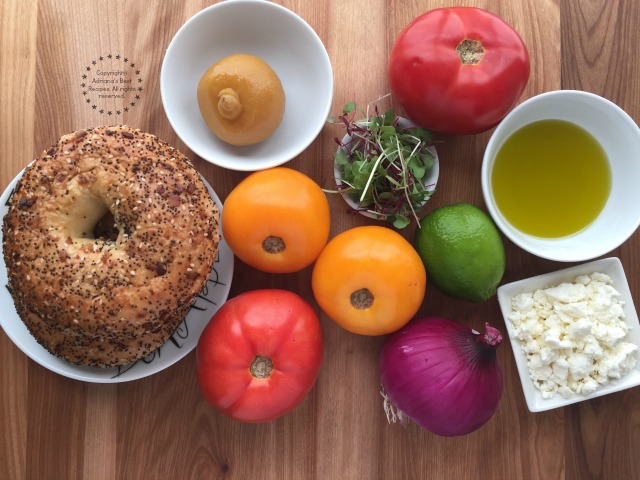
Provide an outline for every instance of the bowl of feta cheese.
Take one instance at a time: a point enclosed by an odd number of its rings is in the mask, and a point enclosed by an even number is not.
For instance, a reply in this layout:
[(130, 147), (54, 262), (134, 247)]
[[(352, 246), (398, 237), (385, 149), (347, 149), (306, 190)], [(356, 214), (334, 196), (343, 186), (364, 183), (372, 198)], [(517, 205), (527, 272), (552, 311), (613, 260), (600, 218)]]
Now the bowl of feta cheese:
[(531, 412), (539, 412), (565, 406), (640, 385), (640, 324), (622, 264), (618, 258), (611, 257), (503, 285), (498, 288), (497, 296), (511, 343), (527, 406)]

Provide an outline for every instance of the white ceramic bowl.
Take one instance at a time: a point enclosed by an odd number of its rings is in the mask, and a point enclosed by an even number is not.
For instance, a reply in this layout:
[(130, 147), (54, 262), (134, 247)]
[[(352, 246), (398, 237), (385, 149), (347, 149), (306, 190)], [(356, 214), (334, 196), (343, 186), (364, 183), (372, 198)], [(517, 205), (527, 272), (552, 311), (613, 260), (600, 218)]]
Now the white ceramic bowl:
[[(309, 146), (320, 132), (328, 117), (333, 95), (333, 75), (330, 61), (323, 43), (311, 27), (295, 13), (279, 5), (263, 0), (227, 0), (202, 10), (187, 21), (178, 31), (167, 49), (161, 68), (160, 83), (162, 101), (168, 119), (177, 135), (195, 154), (216, 165), (233, 170), (255, 171), (280, 165), (294, 158)], [(225, 57), (237, 53), (244, 53), (257, 56), (269, 64), (280, 78), (285, 92), (285, 112), (281, 124), (269, 138), (258, 144), (242, 147), (233, 146), (219, 140), (209, 129), (202, 118), (197, 101), (197, 86), (201, 77), (210, 66)]]
[[(430, 146), (426, 148), (434, 155), (434, 163), (432, 167), (427, 173), (423, 180), (424, 184), (428, 190), (435, 191), (439, 175), (439, 158), (436, 150), (434, 146)], [(359, 199), (348, 192), (341, 194), (345, 201), (352, 209), (369, 218), (380, 220), (384, 220), (383, 216), (379, 215), (374, 212), (361, 209)], [(344, 184), (341, 180), (343, 173), (339, 165), (334, 162), (334, 178), (339, 189)], [(402, 117), (398, 117), (398, 126), (405, 128), (416, 126), (409, 120)], [(341, 140), (343, 145), (347, 145), (351, 140), (351, 136), (347, 133)], [(339, 147), (338, 151), (341, 149), (345, 150), (344, 147)], [(432, 198), (429, 196), (425, 202)]]
[(499, 287), (497, 293), (498, 299), (512, 347), (514, 357), (522, 385), (527, 406), (531, 412), (538, 412), (566, 406), (572, 404), (630, 388), (640, 385), (640, 361), (635, 368), (617, 381), (601, 386), (591, 395), (581, 395), (575, 394), (569, 398), (563, 398), (559, 393), (549, 399), (543, 398), (542, 394), (535, 386), (530, 376), (526, 358), (512, 323), (508, 318), (511, 311), (511, 299), (519, 294), (559, 285), (564, 282), (573, 282), (578, 275), (586, 275), (596, 272), (607, 274), (612, 280), (613, 286), (621, 295), (624, 305), (625, 320), (630, 329), (624, 341), (632, 343), (640, 346), (640, 326), (637, 313), (622, 265), (618, 258), (613, 257), (579, 265), (558, 271), (518, 281)]
[[(493, 219), (502, 232), (512, 241), (525, 250), (540, 257), (558, 261), (574, 262), (592, 259), (605, 254), (618, 247), (632, 235), (640, 224), (640, 204), (637, 200), (637, 190), (640, 183), (640, 130), (632, 118), (615, 104), (597, 95), (580, 91), (563, 90), (544, 93), (527, 100), (512, 110), (498, 126), (492, 135), (484, 155), (481, 177), (484, 200)], [(496, 155), (505, 140), (518, 129), (530, 123), (545, 119), (557, 119), (572, 122), (589, 132), (602, 146), (608, 158), (612, 175), (611, 192), (605, 207), (593, 223), (578, 233), (560, 238), (540, 238), (523, 233), (511, 225), (500, 212), (494, 199), (491, 187), (491, 174)]]

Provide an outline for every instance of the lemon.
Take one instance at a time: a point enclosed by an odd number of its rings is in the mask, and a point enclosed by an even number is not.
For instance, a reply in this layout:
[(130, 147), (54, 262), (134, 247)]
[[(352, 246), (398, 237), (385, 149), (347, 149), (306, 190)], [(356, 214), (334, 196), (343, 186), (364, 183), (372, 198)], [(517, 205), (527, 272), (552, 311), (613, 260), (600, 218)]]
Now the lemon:
[(441, 207), (427, 214), (420, 222), (420, 228), (416, 229), (415, 246), (425, 265), (428, 280), (445, 294), (455, 298), (476, 302), (482, 302), (495, 295), (497, 287), (501, 280), (505, 270), (505, 256), (504, 245), (500, 234), (491, 219), (481, 209), (466, 203), (462, 203)]
[(273, 69), (264, 61), (258, 57), (246, 54), (234, 54), (222, 59), (210, 67), (201, 78), (198, 85), (197, 94), (198, 103), (202, 116), (210, 130), (224, 142), (238, 146), (256, 144), (268, 138), (278, 127), (283, 119), (285, 108), (285, 96), (281, 81)]

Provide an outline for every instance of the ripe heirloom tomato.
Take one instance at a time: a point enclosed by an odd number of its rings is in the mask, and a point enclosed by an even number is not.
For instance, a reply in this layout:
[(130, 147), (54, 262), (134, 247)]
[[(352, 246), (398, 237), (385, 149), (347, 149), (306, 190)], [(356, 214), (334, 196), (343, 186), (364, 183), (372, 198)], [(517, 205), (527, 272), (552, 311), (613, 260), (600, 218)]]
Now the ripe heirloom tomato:
[(259, 270), (271, 273), (290, 273), (298, 271), (312, 264), (328, 240), (330, 225), (329, 204), (323, 191), (312, 179), (300, 172), (288, 168), (279, 167), (256, 172), (248, 176), (233, 189), (224, 202), (222, 218), (222, 234), (229, 246), (242, 261)]
[(435, 131), (452, 134), (473, 134), (485, 131), (498, 124), (515, 105), (527, 83), (530, 71), (529, 55), (525, 44), (517, 32), (499, 17), (485, 10), (473, 7), (451, 7), (431, 10), (414, 19), (400, 34), (393, 45), (388, 64), (388, 77), (392, 95), (411, 120), (422, 127)]
[(202, 333), (197, 346), (197, 377), (199, 386), (207, 400), (226, 415), (236, 420), (247, 422), (264, 422), (276, 419), (294, 409), (305, 397), (316, 381), (323, 355), (323, 341), (319, 320), (313, 308), (301, 297), (290, 291), (274, 289), (262, 289), (243, 293), (227, 301), (215, 314)]
[(407, 240), (398, 233), (386, 227), (374, 226), (363, 226), (350, 229), (334, 237), (326, 246), (316, 261), (312, 274), (312, 287), (316, 301), (327, 315), (337, 323), (350, 332), (367, 335), (381, 335), (390, 333), (404, 326), (417, 312), (424, 298), (426, 286), (426, 274), (424, 266), (417, 252)]

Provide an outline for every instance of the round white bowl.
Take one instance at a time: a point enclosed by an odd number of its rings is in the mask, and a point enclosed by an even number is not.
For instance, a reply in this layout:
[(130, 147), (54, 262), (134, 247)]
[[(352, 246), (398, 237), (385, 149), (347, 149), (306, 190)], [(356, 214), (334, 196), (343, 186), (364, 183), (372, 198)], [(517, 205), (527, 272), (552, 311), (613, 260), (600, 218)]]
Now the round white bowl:
[[(327, 119), (333, 98), (333, 76), (331, 64), (325, 47), (316, 33), (302, 18), (282, 6), (263, 0), (227, 0), (202, 10), (187, 21), (176, 34), (167, 49), (162, 65), (160, 79), (161, 96), (166, 115), (176, 134), (195, 154), (216, 165), (233, 170), (254, 171), (281, 165), (297, 156), (310, 145), (319, 134)], [(197, 100), (197, 86), (201, 77), (210, 66), (225, 57), (236, 53), (244, 53), (257, 56), (269, 64), (280, 78), (285, 94), (285, 111), (281, 124), (269, 138), (255, 145), (240, 147), (230, 145), (218, 139), (208, 128), (201, 115)]]
[[(525, 101), (510, 112), (498, 126), (492, 135), (485, 151), (482, 168), (481, 179), (484, 198), (487, 208), (498, 227), (510, 240), (523, 249), (537, 256), (555, 261), (574, 262), (592, 259), (607, 253), (624, 243), (636, 230), (640, 224), (640, 203), (637, 199), (637, 190), (640, 183), (640, 130), (632, 118), (617, 105), (597, 95), (581, 91), (561, 90), (540, 94)], [(599, 216), (586, 228), (572, 235), (556, 238), (542, 238), (526, 234), (513, 227), (501, 213), (495, 202), (491, 186), (492, 170), (496, 155), (505, 140), (518, 129), (530, 123), (545, 119), (555, 119), (569, 121), (586, 130), (601, 144), (608, 158), (611, 170), (611, 190), (609, 198)]]

